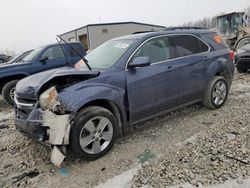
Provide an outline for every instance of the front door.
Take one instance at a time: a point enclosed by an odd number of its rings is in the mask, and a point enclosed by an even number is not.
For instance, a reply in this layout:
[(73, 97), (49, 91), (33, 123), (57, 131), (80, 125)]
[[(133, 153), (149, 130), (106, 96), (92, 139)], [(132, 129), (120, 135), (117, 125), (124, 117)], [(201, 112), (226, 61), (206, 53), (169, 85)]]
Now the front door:
[(179, 81), (179, 76), (176, 72), (175, 64), (171, 60), (173, 56), (172, 51), (172, 47), (171, 42), (168, 37), (159, 37), (147, 41), (139, 48), (131, 59), (131, 61), (136, 57), (149, 57), (152, 65), (145, 67), (139, 67), (126, 70), (127, 87), (128, 97), (130, 112), (130, 117), (131, 121), (135, 121), (174, 106), (178, 105), (179, 99), (179, 92), (180, 88)]
[[(39, 72), (41, 72), (47, 70), (64, 66), (66, 66), (66, 61), (65, 56), (60, 46), (58, 44), (57, 46), (53, 46), (49, 47), (43, 51), (41, 55), (40, 54), (36, 61), (32, 63), (31, 68), (31, 73), (33, 74)], [(45, 61), (47, 62), (42, 62), (38, 60), (46, 57), (49, 59)]]

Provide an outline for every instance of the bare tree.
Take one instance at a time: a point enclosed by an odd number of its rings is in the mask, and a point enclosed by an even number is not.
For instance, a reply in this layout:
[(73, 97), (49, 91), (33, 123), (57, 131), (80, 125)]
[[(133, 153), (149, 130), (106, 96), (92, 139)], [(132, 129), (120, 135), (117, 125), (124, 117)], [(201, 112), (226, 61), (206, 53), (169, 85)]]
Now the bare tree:
[(213, 19), (206, 17), (204, 18), (194, 22), (188, 22), (183, 24), (182, 26), (188, 26), (192, 27), (191, 26), (195, 27), (199, 27), (210, 28), (212, 27), (212, 22), (211, 20)]
[(248, 26), (250, 26), (250, 6), (249, 6), (244, 10), (246, 14), (248, 17)]

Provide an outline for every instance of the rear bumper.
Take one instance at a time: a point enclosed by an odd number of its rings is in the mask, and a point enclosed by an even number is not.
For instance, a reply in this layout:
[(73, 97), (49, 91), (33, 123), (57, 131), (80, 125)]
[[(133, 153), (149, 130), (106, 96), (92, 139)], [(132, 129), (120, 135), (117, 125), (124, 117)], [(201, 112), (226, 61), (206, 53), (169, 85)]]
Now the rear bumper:
[(236, 67), (240, 69), (250, 69), (250, 56), (249, 58), (243, 57), (245, 58), (239, 58), (236, 62)]

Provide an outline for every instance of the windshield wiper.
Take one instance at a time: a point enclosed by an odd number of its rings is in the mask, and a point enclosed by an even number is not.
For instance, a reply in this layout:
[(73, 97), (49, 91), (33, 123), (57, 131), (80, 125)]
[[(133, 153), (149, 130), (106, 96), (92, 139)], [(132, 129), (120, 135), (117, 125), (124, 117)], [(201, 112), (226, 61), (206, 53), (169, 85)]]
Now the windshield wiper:
[(89, 70), (93, 70), (92, 69), (88, 63), (88, 62), (77, 50), (62, 38), (61, 36), (57, 35), (57, 37), (61, 39), (64, 43), (70, 47), (70, 49), (72, 49), (84, 62), (88, 68)]
[(57, 37), (56, 39), (62, 50), (64, 54), (66, 61), (67, 65), (69, 66), (73, 66), (73, 65), (69, 63), (67, 55), (65, 51), (65, 50), (62, 45), (58, 39)]

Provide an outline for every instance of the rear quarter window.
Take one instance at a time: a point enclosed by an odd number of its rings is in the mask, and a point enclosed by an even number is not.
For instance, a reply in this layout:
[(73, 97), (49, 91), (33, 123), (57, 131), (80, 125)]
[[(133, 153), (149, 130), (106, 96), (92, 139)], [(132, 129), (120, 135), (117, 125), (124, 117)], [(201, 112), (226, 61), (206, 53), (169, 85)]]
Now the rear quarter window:
[(196, 37), (189, 35), (180, 35), (176, 36), (173, 36), (173, 40), (176, 47), (177, 55), (179, 57), (181, 57), (196, 54), (208, 51), (209, 47)]
[(224, 40), (221, 40), (221, 43), (219, 44), (216, 42), (215, 37), (216, 36), (217, 36), (219, 35), (215, 32), (211, 32), (213, 33), (207, 33), (203, 34), (203, 36), (208, 43), (212, 45), (209, 45), (213, 48), (211, 49), (217, 50), (227, 48), (229, 48), (227, 44), (226, 44)]

